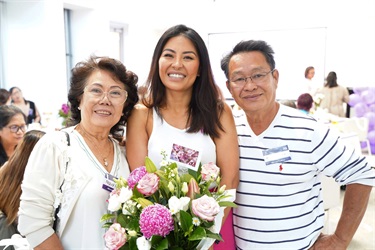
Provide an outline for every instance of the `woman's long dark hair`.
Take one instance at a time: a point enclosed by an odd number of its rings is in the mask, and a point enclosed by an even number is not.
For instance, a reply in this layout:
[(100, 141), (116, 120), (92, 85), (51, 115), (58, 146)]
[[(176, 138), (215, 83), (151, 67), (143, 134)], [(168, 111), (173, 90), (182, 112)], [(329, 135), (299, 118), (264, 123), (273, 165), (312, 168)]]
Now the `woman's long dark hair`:
[(20, 203), (21, 189), (21, 185), (26, 166), (30, 155), (35, 145), (39, 140), (45, 133), (45, 132), (37, 130), (33, 130), (26, 132), (23, 138), (19, 143), (13, 155), (9, 159), (3, 166), (0, 170), (0, 190), (2, 190), (0, 193), (0, 209), (7, 217), (7, 224), (9, 225), (16, 221), (17, 217), (18, 209)]
[(338, 85), (337, 81), (337, 77), (336, 73), (332, 71), (331, 73), (330, 71), (326, 79), (326, 83), (325, 86), (330, 88), (337, 87)]
[(149, 108), (155, 108), (159, 116), (161, 116), (160, 109), (166, 105), (166, 89), (159, 75), (159, 59), (166, 43), (172, 38), (178, 36), (183, 36), (190, 40), (193, 44), (198, 53), (199, 59), (199, 69), (200, 75), (196, 79), (193, 86), (192, 97), (189, 106), (189, 115), (188, 120), (190, 123), (187, 133), (193, 133), (201, 131), (205, 134), (207, 134), (214, 138), (219, 136), (219, 130), (224, 130), (220, 121), (220, 117), (223, 111), (224, 107), (222, 94), (219, 88), (215, 83), (210, 63), (208, 51), (204, 42), (198, 33), (194, 30), (184, 25), (177, 25), (170, 28), (162, 35), (157, 44), (153, 55), (150, 70), (146, 84), (149, 90), (149, 94), (142, 100), (144, 105)]

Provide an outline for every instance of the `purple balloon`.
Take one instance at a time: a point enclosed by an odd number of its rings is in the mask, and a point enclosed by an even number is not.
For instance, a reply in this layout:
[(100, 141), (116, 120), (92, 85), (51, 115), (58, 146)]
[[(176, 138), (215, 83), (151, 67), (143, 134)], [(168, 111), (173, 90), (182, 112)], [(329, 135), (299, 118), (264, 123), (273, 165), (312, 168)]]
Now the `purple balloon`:
[(371, 154), (375, 154), (375, 144), (370, 144), (371, 152)]
[(369, 91), (370, 90), (366, 90), (361, 93), (361, 97), (364, 103), (368, 104), (372, 104), (375, 103), (375, 92)]
[(358, 94), (351, 94), (349, 97), (349, 99), (348, 104), (352, 107), (353, 107), (358, 103), (362, 102), (362, 99), (360, 95)]
[(375, 112), (368, 112), (363, 116), (367, 118), (368, 118), (369, 122), (369, 127), (373, 127), (375, 124)]
[(361, 92), (367, 89), (367, 87), (353, 87), (353, 92), (357, 94), (361, 94)]
[(367, 111), (368, 113), (368, 108), (366, 104), (362, 103), (358, 103), (353, 107), (355, 114), (355, 116), (358, 117), (362, 117), (364, 116)]
[(375, 112), (375, 103), (373, 104), (368, 105), (369, 111), (371, 112)]
[(367, 138), (370, 142), (370, 144), (375, 145), (375, 130), (372, 130), (368, 132)]

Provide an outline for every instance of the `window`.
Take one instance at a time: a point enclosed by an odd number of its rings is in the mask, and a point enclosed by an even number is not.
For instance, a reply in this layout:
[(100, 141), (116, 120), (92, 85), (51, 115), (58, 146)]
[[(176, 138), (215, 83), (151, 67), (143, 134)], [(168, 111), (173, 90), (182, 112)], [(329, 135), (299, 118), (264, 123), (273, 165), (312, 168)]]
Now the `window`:
[(117, 59), (123, 62), (124, 62), (124, 27), (121, 27), (121, 25), (115, 24), (111, 24), (110, 30), (109, 49), (110, 49), (109, 56), (113, 58)]
[(72, 56), (71, 37), (71, 17), (70, 19), (71, 14), (71, 10), (67, 9), (64, 9), (64, 21), (65, 41), (65, 46), (66, 62), (66, 66), (67, 86), (67, 90), (69, 90), (70, 86), (71, 69), (73, 68), (72, 61), (73, 54)]

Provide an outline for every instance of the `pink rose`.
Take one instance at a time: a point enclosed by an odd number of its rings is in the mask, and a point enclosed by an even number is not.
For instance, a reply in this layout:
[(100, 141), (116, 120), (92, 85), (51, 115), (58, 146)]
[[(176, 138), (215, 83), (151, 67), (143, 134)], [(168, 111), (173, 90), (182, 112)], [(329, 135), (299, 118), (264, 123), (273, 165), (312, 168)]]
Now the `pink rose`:
[(220, 168), (215, 165), (215, 164), (211, 162), (207, 164), (203, 164), (201, 172), (202, 178), (205, 181), (215, 181), (218, 177), (220, 172)]
[(213, 221), (220, 210), (220, 207), (216, 200), (212, 197), (207, 197), (209, 196), (205, 195), (201, 197), (192, 201), (192, 210), (195, 215), (204, 220), (211, 221)]
[(142, 177), (138, 183), (137, 188), (139, 192), (146, 196), (149, 196), (155, 193), (158, 189), (159, 182), (159, 178), (156, 174), (152, 173), (148, 173)]
[(104, 237), (106, 247), (107, 247), (112, 250), (117, 250), (123, 246), (126, 242), (126, 236), (125, 229), (121, 227), (122, 226), (118, 223), (113, 223), (105, 234)]
[(128, 181), (128, 185), (130, 189), (133, 189), (134, 187), (139, 181), (143, 176), (147, 174), (147, 171), (145, 166), (141, 166), (133, 170), (130, 174), (127, 180)]

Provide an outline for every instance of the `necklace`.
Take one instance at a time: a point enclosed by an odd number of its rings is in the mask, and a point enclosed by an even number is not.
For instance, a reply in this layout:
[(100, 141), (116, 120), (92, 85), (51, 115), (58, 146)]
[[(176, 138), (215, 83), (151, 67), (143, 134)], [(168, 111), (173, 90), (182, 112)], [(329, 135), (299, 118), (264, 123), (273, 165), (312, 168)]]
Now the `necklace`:
[(101, 155), (101, 150), (97, 147), (96, 143), (90, 138), (90, 134), (79, 124), (78, 126), (77, 124), (77, 128), (82, 132), (82, 136), (87, 139), (89, 140), (89, 141), (94, 147), (102, 159), (104, 167), (107, 168), (109, 164), (107, 159), (111, 152), (111, 147), (109, 147), (109, 151), (104, 158), (102, 154)]

